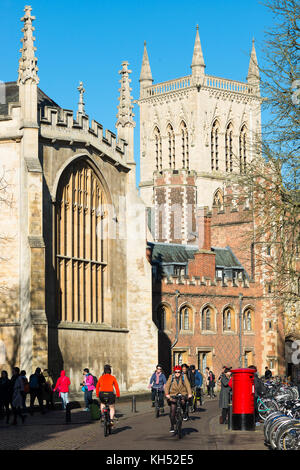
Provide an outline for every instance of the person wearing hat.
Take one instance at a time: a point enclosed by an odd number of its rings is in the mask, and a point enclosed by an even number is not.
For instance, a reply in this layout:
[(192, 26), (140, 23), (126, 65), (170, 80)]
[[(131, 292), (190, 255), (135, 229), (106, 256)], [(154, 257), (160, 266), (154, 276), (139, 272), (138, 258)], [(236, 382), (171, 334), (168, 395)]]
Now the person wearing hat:
[(169, 377), (165, 386), (165, 395), (167, 399), (168, 403), (170, 407), (170, 424), (171, 422), (170, 432), (175, 432), (174, 425), (175, 425), (176, 401), (172, 397), (178, 394), (182, 394), (181, 403), (182, 407), (184, 411), (184, 420), (187, 420), (186, 409), (186, 401), (192, 397), (192, 392), (189, 380), (188, 380), (187, 376), (182, 374), (182, 367), (178, 365), (174, 367), (173, 372)]
[(230, 397), (230, 393), (231, 389), (229, 383), (231, 375), (231, 371), (229, 368), (225, 368), (223, 372), (220, 377), (221, 387), (219, 398), (219, 408), (221, 408), (222, 412), (220, 419), (220, 424), (228, 424), (229, 409)]

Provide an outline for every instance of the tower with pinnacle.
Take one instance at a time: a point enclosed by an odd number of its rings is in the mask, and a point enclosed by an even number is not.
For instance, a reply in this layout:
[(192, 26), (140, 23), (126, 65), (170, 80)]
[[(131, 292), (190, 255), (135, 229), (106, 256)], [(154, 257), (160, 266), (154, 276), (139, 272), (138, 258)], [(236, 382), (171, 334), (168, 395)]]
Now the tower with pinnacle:
[[(234, 172), (241, 172), (248, 161), (254, 157), (256, 150), (256, 144), (261, 132), (261, 100), (259, 86), (259, 69), (253, 40), (246, 82), (235, 81), (208, 74), (200, 38), (199, 29), (197, 24), (191, 67), (191, 73), (180, 78), (159, 83), (153, 80), (146, 43), (144, 47), (140, 78), (140, 97), (138, 101), (140, 109), (140, 193), (143, 200), (152, 213), (166, 213), (166, 206), (171, 207), (177, 204), (171, 195), (176, 194), (175, 187), (180, 188), (181, 194), (187, 192), (187, 176), (192, 176), (196, 190), (196, 207), (206, 206), (211, 208), (214, 203), (225, 192), (225, 184)], [(170, 233), (169, 228), (159, 228), (157, 217), (153, 214), (151, 230), (155, 241), (162, 240), (159, 233)], [(183, 197), (188, 207), (182, 208), (182, 212), (190, 210), (193, 215), (193, 204)], [(165, 196), (157, 200), (157, 182), (159, 182), (159, 191), (165, 190)], [(174, 185), (178, 174), (186, 182)], [(181, 241), (186, 244), (189, 239), (187, 233)], [(172, 241), (172, 237), (164, 237), (163, 241)], [(170, 214), (165, 220), (171, 220), (174, 215)]]

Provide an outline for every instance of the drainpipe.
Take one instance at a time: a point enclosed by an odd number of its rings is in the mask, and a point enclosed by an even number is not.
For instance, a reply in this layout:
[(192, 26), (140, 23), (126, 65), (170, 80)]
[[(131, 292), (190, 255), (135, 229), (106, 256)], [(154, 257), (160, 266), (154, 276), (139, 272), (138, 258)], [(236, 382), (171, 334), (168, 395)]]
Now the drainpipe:
[(241, 368), (242, 366), (242, 307), (243, 295), (241, 292), (239, 295), (239, 334), (239, 362)]
[(178, 314), (178, 298), (180, 295), (180, 293), (177, 289), (175, 292), (175, 296), (176, 314), (176, 332), (175, 339), (172, 345), (171, 346), (171, 351), (176, 344), (177, 344), (178, 340), (179, 329)]

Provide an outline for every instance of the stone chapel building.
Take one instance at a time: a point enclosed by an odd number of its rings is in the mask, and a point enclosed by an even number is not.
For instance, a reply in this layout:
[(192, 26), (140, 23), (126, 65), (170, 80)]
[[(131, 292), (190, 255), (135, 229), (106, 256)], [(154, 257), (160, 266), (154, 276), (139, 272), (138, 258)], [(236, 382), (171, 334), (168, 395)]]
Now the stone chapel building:
[(285, 370), (283, 322), (281, 312), (268, 291), (268, 279), (264, 270), (256, 268), (256, 257), (263, 246), (245, 244), (245, 234), (256, 227), (250, 209), (250, 201), (246, 198), (241, 201), (239, 188), (232, 177), (237, 173), (243, 172), (257, 151), (261, 130), (261, 105), (259, 69), (253, 40), (246, 83), (205, 74), (206, 68), (197, 25), (190, 75), (160, 83), (154, 84), (145, 43), (140, 78), (140, 140), (141, 146), (140, 163), (141, 171), (140, 194), (148, 209), (148, 225), (152, 235), (148, 240), (148, 258), (153, 268), (153, 318), (159, 330), (159, 359), (168, 371), (176, 362), (194, 364), (203, 371), (208, 366), (218, 374), (224, 365), (233, 367), (246, 366), (254, 363), (261, 374), (267, 364), (275, 374), (283, 374)]
[(38, 366), (49, 369), (57, 377), (63, 368), (71, 379), (72, 389), (79, 391), (83, 368), (88, 366), (94, 375), (101, 375), (105, 363), (111, 364), (122, 390), (144, 390), (157, 360), (157, 329), (152, 320), (151, 267), (147, 261), (145, 250), (146, 243), (145, 208), (136, 190), (133, 145), (134, 122), (128, 63), (122, 63), (116, 137), (113, 132), (106, 130), (95, 120), (90, 121), (85, 112), (82, 82), (78, 88), (80, 96), (76, 114), (61, 107), (40, 88), (34, 43), (31, 7), (25, 6), (21, 55), (17, 80), (4, 84), (4, 99), (0, 105), (0, 163), (2, 174), (1, 188), (0, 333), (0, 368), (10, 371), (15, 364), (30, 374)]

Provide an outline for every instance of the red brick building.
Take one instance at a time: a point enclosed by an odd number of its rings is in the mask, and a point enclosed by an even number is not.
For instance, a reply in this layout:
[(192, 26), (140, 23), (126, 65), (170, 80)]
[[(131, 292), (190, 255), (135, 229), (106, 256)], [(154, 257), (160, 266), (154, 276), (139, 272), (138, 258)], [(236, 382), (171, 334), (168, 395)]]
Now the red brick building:
[[(207, 208), (197, 209), (196, 217), (197, 227), (192, 244), (157, 242), (148, 244), (148, 258), (153, 268), (153, 319), (158, 327), (159, 343), (159, 360), (168, 372), (175, 363), (195, 364), (202, 372), (207, 365), (218, 375), (224, 365), (234, 367), (256, 365), (261, 375), (267, 364), (275, 374), (284, 373), (284, 336), (279, 314), (275, 319), (269, 314), (278, 308), (268, 294), (263, 273), (255, 269), (255, 256), (249, 235), (252, 226), (251, 213), (246, 205), (234, 202), (229, 189), (226, 198), (216, 199), (211, 212)], [(278, 360), (282, 356), (283, 362)]]

